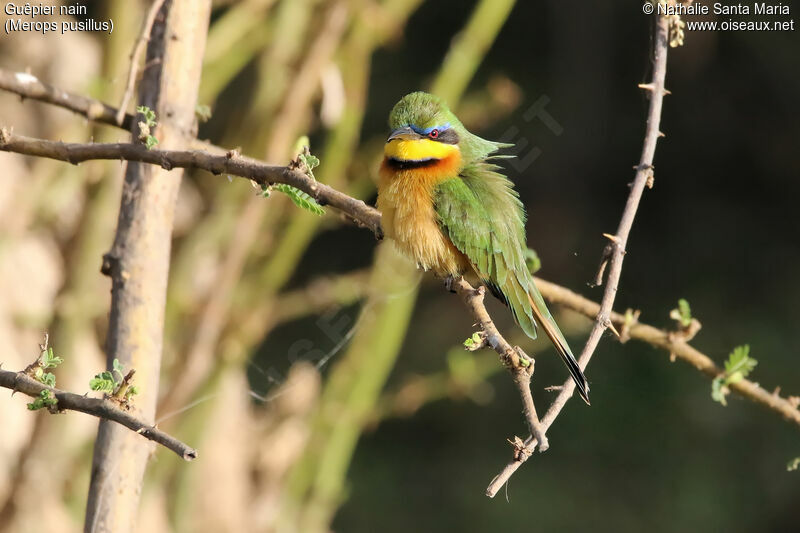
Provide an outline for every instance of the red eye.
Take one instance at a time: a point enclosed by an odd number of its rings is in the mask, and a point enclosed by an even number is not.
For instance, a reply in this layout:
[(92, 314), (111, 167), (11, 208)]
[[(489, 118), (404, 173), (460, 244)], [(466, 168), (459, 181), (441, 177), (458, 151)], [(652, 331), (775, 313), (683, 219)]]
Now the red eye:
[(434, 139), (438, 138), (439, 134), (439, 130), (437, 129), (432, 129), (434, 130), (430, 131), (429, 136), (432, 139)]

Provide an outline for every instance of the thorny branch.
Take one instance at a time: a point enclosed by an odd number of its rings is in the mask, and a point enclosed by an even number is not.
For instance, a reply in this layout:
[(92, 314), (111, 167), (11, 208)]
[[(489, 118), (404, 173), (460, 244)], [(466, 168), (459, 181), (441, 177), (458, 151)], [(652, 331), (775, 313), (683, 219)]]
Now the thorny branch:
[(474, 350), (488, 345), (499, 354), (503, 363), (511, 374), (514, 382), (522, 399), (525, 417), (531, 432), (541, 444), (540, 451), (545, 451), (549, 445), (537, 415), (530, 388), (530, 383), (534, 368), (534, 361), (518, 347), (512, 347), (499, 332), (484, 305), (485, 287), (473, 288), (463, 277), (448, 282), (451, 289), (461, 296), (465, 304), (476, 320), (481, 329), (482, 342), (470, 348)]
[(191, 461), (197, 458), (197, 451), (154, 426), (139, 419), (131, 413), (120, 407), (118, 403), (111, 399), (99, 399), (72, 393), (46, 386), (28, 375), (23, 371), (19, 372), (0, 370), (0, 387), (7, 388), (34, 398), (39, 397), (42, 391), (49, 390), (58, 403), (55, 407), (58, 411), (67, 410), (82, 412), (98, 418), (106, 419), (122, 425), (150, 440), (162, 445), (174, 452), (186, 461)]
[[(658, 138), (662, 135), (659, 131), (663, 98), (667, 92), (664, 85), (665, 81), (668, 43), (669, 23), (667, 17), (657, 16), (655, 20), (656, 26), (652, 82), (640, 87), (650, 93), (650, 101), (644, 142), (641, 156), (625, 207), (616, 234), (608, 237), (610, 241), (600, 267), (599, 279), (608, 263), (608, 275), (605, 288), (599, 309), (596, 315), (594, 324), (578, 362), (581, 368), (585, 370), (606, 328), (613, 327), (610, 317), (617, 291), (628, 238), (644, 189), (652, 179), (653, 161)], [(515, 454), (514, 459), (491, 481), (485, 493), (490, 497), (494, 497), (501, 488), (528, 457), (530, 453)], [(568, 379), (545, 415), (543, 423), (546, 430), (561, 411), (573, 393), (575, 386), (573, 381)], [(525, 441), (525, 449), (531, 453), (537, 444), (537, 439), (533, 435)]]
[[(645, 145), (619, 229), (606, 248), (596, 284), (601, 284), (604, 269), (610, 265), (603, 301), (600, 305), (565, 288), (538, 278), (535, 282), (548, 302), (564, 305), (595, 320), (595, 325), (579, 362), (584, 369), (606, 327), (616, 325), (621, 328), (625, 325), (625, 317), (611, 311), (621, 271), (621, 264), (634, 215), (644, 187), (652, 183), (652, 161), (656, 141), (659, 136), (660, 109), (663, 98), (666, 61), (666, 48), (664, 44), (664, 21), (659, 19), (656, 49), (656, 60), (653, 83), (641, 87), (652, 94)], [(202, 157), (183, 159), (187, 166), (204, 169), (216, 174), (224, 173), (248, 178), (260, 183), (288, 183), (314, 196), (318, 202), (336, 207), (347, 217), (381, 237), (380, 213), (363, 202), (312, 180), (300, 172), (248, 158), (198, 139), (191, 139), (190, 147), (208, 153), (180, 152), (180, 157), (196, 154)], [(67, 92), (42, 82), (30, 74), (9, 72), (0, 68), (0, 89), (70, 110), (96, 122), (116, 126), (116, 109), (97, 100)], [(692, 365), (712, 379), (722, 372), (709, 357), (694, 348), (686, 341), (646, 324), (637, 323), (626, 327), (630, 337), (661, 348)], [(800, 427), (800, 414), (796, 402), (782, 397), (776, 392), (771, 393), (750, 380), (744, 379), (730, 386), (734, 392), (778, 414)], [(42, 156), (77, 163), (75, 159), (66, 158), (60, 143), (18, 137), (3, 129), (0, 136), (0, 150), (36, 156), (40, 150), (48, 153)], [(124, 159), (125, 153), (141, 157), (141, 161), (162, 165), (162, 152), (129, 145), (68, 145), (91, 151), (93, 147), (104, 146), (109, 159)], [(574, 390), (573, 381), (569, 380), (560, 389), (561, 393), (540, 422), (543, 433), (549, 428)], [(491, 487), (499, 488), (530, 454), (525, 443), (512, 442), (516, 449), (515, 458), (493, 482)], [(481, 299), (469, 296), (480, 291), (465, 286), (461, 296), (469, 298), (468, 306), (480, 324), (480, 316), (489, 316)], [(506, 350), (510, 345), (497, 331), (495, 339), (498, 354), (519, 360), (519, 352)], [(129, 130), (134, 119), (133, 115), (127, 113), (121, 127)], [(528, 438), (530, 448), (537, 442)], [(219, 160), (222, 155), (228, 162)]]
[[(612, 311), (609, 316), (611, 322), (621, 330), (625, 327), (630, 338), (641, 341), (662, 349), (672, 358), (681, 360), (691, 365), (708, 377), (713, 379), (724, 372), (712, 359), (689, 344), (686, 335), (664, 330), (636, 321), (629, 323), (624, 315)], [(800, 400), (796, 397), (783, 398), (777, 389), (772, 393), (746, 378), (730, 385), (732, 390), (761, 406), (776, 412), (788, 421), (800, 426), (800, 411), (797, 407)], [(539, 278), (534, 279), (545, 299), (552, 303), (558, 304), (591, 318), (595, 318), (600, 309), (600, 305), (566, 288)], [(549, 427), (547, 415), (542, 423)]]
[(373, 208), (331, 187), (316, 181), (305, 173), (293, 167), (269, 165), (240, 155), (235, 151), (229, 151), (223, 155), (216, 155), (200, 150), (148, 150), (144, 145), (127, 143), (67, 143), (37, 139), (16, 135), (4, 128), (0, 130), (0, 150), (64, 161), (74, 164), (91, 160), (120, 160), (135, 161), (157, 165), (169, 170), (176, 167), (202, 169), (217, 175), (221, 174), (234, 175), (247, 178), (261, 185), (280, 183), (291, 185), (309, 194), (321, 205), (329, 205), (349, 215), (358, 224), (370, 229), (379, 239), (382, 235), (379, 213)]

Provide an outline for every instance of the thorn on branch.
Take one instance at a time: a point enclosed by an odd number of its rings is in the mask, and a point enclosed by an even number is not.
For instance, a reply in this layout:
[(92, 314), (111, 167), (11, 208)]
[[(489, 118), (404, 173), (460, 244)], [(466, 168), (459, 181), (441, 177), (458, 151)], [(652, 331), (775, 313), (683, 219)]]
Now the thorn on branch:
[(100, 271), (104, 275), (109, 277), (114, 278), (116, 272), (120, 271), (119, 264), (120, 262), (118, 257), (117, 257), (110, 252), (107, 253), (102, 256), (102, 263)]

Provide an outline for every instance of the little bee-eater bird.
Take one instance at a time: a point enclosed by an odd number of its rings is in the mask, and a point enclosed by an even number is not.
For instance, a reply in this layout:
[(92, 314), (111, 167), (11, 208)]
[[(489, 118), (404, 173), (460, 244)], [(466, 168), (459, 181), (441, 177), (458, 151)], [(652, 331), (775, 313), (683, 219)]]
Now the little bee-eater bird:
[(384, 147), (384, 158), (381, 166), (377, 205), (381, 212), (384, 234), (393, 241), (401, 251), (423, 269), (432, 271), (443, 278), (455, 277), (474, 272), (494, 295), (509, 307), (515, 320), (529, 337), (536, 339), (538, 323), (553, 343), (566, 365), (582, 398), (588, 403), (589, 386), (564, 337), (548, 309), (526, 265), (525, 209), (511, 181), (499, 172), (500, 168), (491, 162), (494, 152), (511, 145), (485, 140), (469, 132), (458, 119), (437, 96), (421, 92), (405, 95), (394, 107), (389, 118), (391, 133)]

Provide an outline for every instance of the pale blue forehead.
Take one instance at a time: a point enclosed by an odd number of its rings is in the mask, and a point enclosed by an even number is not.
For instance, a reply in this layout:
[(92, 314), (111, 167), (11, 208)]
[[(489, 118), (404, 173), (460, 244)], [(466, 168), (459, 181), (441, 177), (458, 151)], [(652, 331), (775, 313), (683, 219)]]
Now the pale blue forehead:
[(429, 134), (432, 130), (436, 129), (440, 131), (446, 130), (450, 128), (451, 126), (449, 122), (439, 125), (438, 125), (427, 128), (421, 128), (413, 124), (407, 125), (418, 134), (425, 135)]

